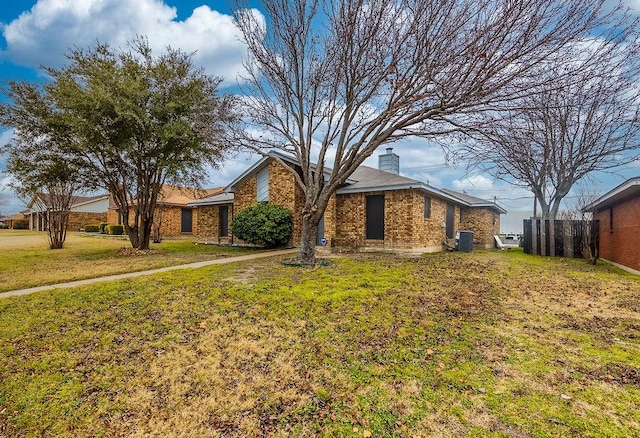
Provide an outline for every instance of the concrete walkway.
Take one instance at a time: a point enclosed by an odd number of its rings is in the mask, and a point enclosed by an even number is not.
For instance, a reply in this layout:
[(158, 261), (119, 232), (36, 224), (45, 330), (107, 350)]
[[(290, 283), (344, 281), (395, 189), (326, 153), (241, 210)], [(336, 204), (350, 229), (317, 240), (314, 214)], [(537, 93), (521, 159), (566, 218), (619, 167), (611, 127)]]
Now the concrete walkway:
[(42, 286), (0, 293), (0, 299), (13, 296), (27, 295), (36, 292), (51, 290), (61, 288), (72, 288), (97, 283), (137, 277), (176, 270), (185, 269), (195, 269), (211, 265), (237, 262), (289, 254), (298, 252), (298, 249), (284, 249), (286, 250), (268, 251), (255, 254), (224, 258), (191, 263), (149, 270), (93, 278), (63, 283)]

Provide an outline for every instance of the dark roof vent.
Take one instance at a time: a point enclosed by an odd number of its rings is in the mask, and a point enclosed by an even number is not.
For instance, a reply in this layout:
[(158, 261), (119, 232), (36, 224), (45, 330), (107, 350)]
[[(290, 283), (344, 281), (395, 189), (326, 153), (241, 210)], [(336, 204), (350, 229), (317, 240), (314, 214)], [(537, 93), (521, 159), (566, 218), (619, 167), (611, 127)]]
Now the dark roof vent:
[(399, 174), (399, 156), (392, 152), (394, 148), (386, 148), (386, 153), (379, 155), (379, 170), (395, 174)]

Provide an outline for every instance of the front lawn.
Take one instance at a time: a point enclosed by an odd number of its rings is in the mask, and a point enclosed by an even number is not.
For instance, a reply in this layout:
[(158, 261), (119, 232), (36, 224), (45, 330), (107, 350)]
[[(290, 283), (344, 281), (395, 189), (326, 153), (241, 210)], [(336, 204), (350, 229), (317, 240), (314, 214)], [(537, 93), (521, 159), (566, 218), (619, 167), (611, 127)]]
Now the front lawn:
[(155, 436), (171, 437), (234, 436), (367, 436), (622, 437), (637, 436), (640, 426), (640, 279), (607, 266), (592, 267), (581, 261), (535, 257), (516, 252), (432, 253), (416, 260), (377, 254), (333, 259), (333, 266), (311, 269), (285, 266), (273, 259), (222, 265), (0, 300), (0, 436), (23, 437)]
[(201, 261), (211, 259), (253, 253), (257, 250), (251, 248), (227, 247), (208, 245), (194, 245), (193, 240), (164, 240), (161, 244), (151, 244), (152, 253), (142, 256), (130, 251), (131, 245), (126, 237), (113, 237), (84, 235), (79, 233), (69, 233), (64, 248), (57, 250), (49, 250), (46, 233), (17, 230), (0, 230), (0, 292), (103, 276), (112, 275)]

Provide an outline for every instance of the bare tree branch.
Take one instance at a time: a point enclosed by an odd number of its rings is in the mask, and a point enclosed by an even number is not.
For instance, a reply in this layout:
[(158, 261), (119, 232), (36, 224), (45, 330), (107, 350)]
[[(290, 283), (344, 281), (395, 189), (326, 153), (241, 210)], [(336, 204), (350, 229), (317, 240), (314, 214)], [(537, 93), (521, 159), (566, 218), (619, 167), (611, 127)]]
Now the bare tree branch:
[[(635, 33), (629, 32), (633, 28), (618, 30), (625, 38), (618, 41), (597, 41), (583, 50), (596, 52), (585, 59), (566, 54), (562, 61), (557, 61), (549, 73), (551, 80), (535, 94), (524, 96), (507, 107), (485, 115), (484, 124), (466, 132), (474, 141), (461, 148), (461, 152), (498, 178), (526, 186), (533, 192), (541, 207), (543, 219), (555, 219), (562, 201), (576, 183), (594, 171), (607, 171), (639, 159), (640, 131), (640, 66), (638, 59), (640, 44)], [(575, 70), (569, 77), (561, 74), (567, 65)]]
[[(234, 15), (250, 54), (245, 64), (247, 73), (241, 84), (245, 97), (245, 128), (236, 132), (236, 142), (266, 155), (271, 149), (293, 153), (303, 170), (296, 178), (305, 193), (300, 260), (307, 262), (314, 260), (315, 230), (332, 194), (378, 147), (411, 136), (431, 136), (444, 132), (463, 131), (476, 122), (476, 115), (529, 94), (550, 79), (542, 73), (553, 54), (609, 23), (617, 15), (602, 12), (603, 0), (440, 0), (264, 0), (259, 3), (265, 19), (242, 0), (236, 0)], [(332, 165), (329, 177), (324, 177), (325, 165)]]

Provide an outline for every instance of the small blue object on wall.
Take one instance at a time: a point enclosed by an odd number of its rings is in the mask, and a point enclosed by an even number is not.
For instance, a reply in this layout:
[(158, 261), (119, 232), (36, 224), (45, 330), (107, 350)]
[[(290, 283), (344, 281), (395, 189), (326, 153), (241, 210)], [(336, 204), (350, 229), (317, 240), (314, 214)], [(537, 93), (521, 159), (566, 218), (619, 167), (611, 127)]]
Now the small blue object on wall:
[(324, 238), (321, 238), (320, 242), (324, 247), (327, 243), (327, 239), (323, 237)]

